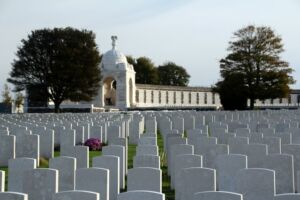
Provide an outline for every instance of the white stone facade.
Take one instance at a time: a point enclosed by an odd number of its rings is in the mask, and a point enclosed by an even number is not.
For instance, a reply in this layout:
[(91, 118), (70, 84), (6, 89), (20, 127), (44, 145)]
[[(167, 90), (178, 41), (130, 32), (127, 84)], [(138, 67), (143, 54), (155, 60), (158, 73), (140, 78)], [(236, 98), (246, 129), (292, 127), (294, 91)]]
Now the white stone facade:
[(106, 52), (103, 56), (100, 64), (102, 80), (98, 95), (94, 102), (94, 107), (116, 108), (121, 110), (125, 110), (131, 107), (135, 104), (135, 72), (132, 65), (127, 62), (126, 56), (119, 51), (115, 47), (115, 41), (116, 37), (112, 35), (113, 44), (112, 42), (113, 47), (110, 51)]
[[(201, 109), (217, 109), (221, 107), (221, 104), (219, 94), (213, 93), (211, 87), (187, 87), (169, 86), (157, 85), (135, 84), (135, 72), (132, 65), (127, 62), (126, 56), (116, 49), (116, 36), (112, 36), (112, 49), (104, 54), (100, 65), (102, 80), (98, 95), (93, 104), (97, 108), (127, 110), (136, 109), (186, 109), (190, 108)], [(300, 91), (294, 90), (291, 95), (287, 98), (269, 100), (261, 101), (257, 100), (255, 104), (256, 107), (264, 107), (268, 108), (277, 107), (299, 107)]]
[(136, 84), (136, 107), (139, 108), (194, 108), (219, 108), (221, 105), (219, 95), (216, 93), (211, 92), (211, 88), (195, 87), (184, 87), (172, 86), (152, 85), (148, 85)]
[(151, 85), (135, 84), (135, 72), (132, 65), (127, 62), (126, 56), (116, 49), (116, 36), (112, 36), (112, 49), (104, 54), (100, 65), (102, 80), (98, 95), (93, 102), (95, 108), (100, 107), (107, 109), (117, 109), (121, 110), (136, 109), (152, 109), (185, 108), (208, 108), (215, 109), (221, 107), (219, 96), (218, 94), (211, 92), (211, 88), (195, 87), (183, 87), (171, 86)]

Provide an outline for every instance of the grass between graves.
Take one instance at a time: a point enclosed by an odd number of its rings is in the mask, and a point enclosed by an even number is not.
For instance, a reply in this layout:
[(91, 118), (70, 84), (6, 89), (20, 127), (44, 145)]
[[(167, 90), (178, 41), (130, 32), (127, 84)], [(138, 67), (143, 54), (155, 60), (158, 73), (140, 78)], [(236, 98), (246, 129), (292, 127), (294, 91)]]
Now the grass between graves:
[(163, 139), (161, 134), (159, 130), (158, 129), (157, 142), (159, 149), (159, 153), (161, 160), (162, 179), (162, 191), (165, 195), (166, 200), (174, 200), (175, 198), (175, 191), (171, 189), (170, 184), (171, 181), (169, 175), (168, 177), (167, 168), (167, 164), (166, 157), (164, 152)]
[[(128, 169), (134, 168), (133, 167), (133, 159), (136, 154), (136, 146), (138, 145), (130, 144), (128, 146)], [(127, 190), (127, 175), (125, 178), (125, 187), (124, 191), (122, 188), (121, 191), (122, 192), (126, 192)]]
[(136, 146), (138, 145), (129, 144), (128, 147), (128, 169), (133, 168), (133, 158), (136, 154)]
[[(165, 195), (165, 199), (168, 200), (174, 200), (175, 198), (175, 191), (170, 188), (170, 178), (167, 173), (166, 158), (164, 151), (163, 143), (163, 139), (161, 133), (160, 135), (160, 131), (158, 131), (157, 142), (159, 149), (159, 153), (161, 160), (162, 179), (162, 191)], [(128, 169), (133, 168), (133, 158), (136, 154), (136, 145), (129, 144), (128, 147)], [(127, 182), (127, 176), (126, 178), (126, 184)], [(123, 191), (126, 191), (126, 187), (125, 190)]]

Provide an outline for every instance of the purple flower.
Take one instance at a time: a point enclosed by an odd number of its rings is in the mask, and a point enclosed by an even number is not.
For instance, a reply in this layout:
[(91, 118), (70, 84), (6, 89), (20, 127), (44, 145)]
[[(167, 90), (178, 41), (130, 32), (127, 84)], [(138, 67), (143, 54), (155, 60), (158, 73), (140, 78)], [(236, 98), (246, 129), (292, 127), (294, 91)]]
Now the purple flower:
[(101, 141), (97, 138), (91, 138), (87, 140), (86, 140), (84, 144), (84, 146), (88, 146), (90, 150), (100, 150), (102, 149), (102, 145)]

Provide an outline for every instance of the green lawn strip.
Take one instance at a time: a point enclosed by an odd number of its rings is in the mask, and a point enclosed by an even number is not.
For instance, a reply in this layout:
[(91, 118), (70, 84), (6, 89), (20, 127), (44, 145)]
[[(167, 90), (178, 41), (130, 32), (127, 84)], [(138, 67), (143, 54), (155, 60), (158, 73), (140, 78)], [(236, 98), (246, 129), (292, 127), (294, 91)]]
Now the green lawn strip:
[(89, 151), (89, 167), (92, 167), (92, 161), (94, 157), (101, 156), (102, 155), (102, 151)]
[(130, 144), (128, 146), (128, 169), (133, 168), (133, 158), (136, 154), (136, 146), (138, 145)]
[(161, 135), (159, 130), (158, 129), (157, 141), (159, 149), (159, 154), (161, 158), (161, 162), (162, 178), (163, 183), (162, 184), (162, 191), (165, 195), (166, 200), (174, 200), (175, 198), (175, 191), (170, 188), (170, 177), (168, 176), (166, 162), (166, 157), (164, 152), (163, 141), (162, 135)]
[[(136, 154), (136, 146), (138, 145), (130, 144), (128, 146), (128, 169), (134, 168), (133, 167), (133, 159)], [(122, 192), (126, 192), (127, 190), (127, 176), (125, 176), (125, 189), (123, 190), (120, 191)]]
[(54, 157), (59, 157), (60, 155), (60, 151), (55, 151), (54, 153)]

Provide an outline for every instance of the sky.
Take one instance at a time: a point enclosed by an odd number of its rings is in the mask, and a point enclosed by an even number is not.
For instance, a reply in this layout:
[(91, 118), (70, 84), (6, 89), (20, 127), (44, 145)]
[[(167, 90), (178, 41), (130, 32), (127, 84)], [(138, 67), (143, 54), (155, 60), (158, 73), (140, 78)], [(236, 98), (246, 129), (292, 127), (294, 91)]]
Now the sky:
[(135, 57), (146, 56), (152, 59), (155, 64), (159, 65), (171, 60), (179, 65), (184, 67), (191, 76), (189, 86), (211, 86), (220, 79), (219, 68), (219, 60), (227, 55), (228, 42), (233, 39), (233, 33), (239, 29), (248, 25), (265, 26), (270, 26), (283, 40), (285, 51), (281, 56), (294, 70), (293, 75), (297, 82), (290, 87), (300, 89), (300, 0), (175, 0), (0, 0), (0, 92), (2, 91), (11, 70), (11, 64), (16, 58), (15, 54), (23, 39), (26, 39), (32, 30), (45, 28), (64, 27), (70, 26), (75, 28), (92, 30), (96, 35), (96, 41), (101, 54), (111, 49), (111, 35), (118, 35), (117, 48), (126, 55), (131, 55)]

